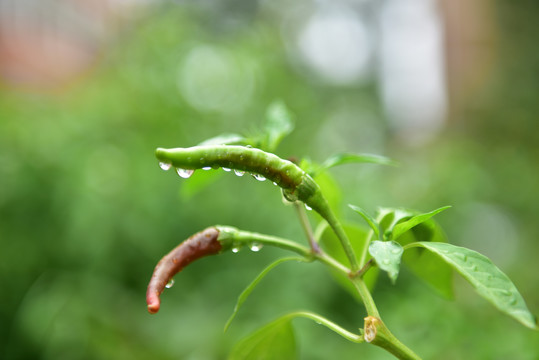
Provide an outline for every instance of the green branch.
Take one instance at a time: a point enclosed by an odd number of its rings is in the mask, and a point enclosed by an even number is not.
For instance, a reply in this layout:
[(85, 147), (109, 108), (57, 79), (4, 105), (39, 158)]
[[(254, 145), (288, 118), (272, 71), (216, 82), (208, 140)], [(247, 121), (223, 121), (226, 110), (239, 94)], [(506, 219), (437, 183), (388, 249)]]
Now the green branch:
[(240, 230), (236, 228), (227, 226), (221, 226), (215, 226), (220, 232), (218, 240), (222, 243), (223, 249), (225, 249), (240, 245), (241, 246), (250, 244), (254, 242), (277, 247), (294, 252), (308, 259), (315, 259), (320, 261), (330, 267), (346, 275), (350, 274), (350, 269), (346, 267), (336, 260), (323, 252), (318, 253), (314, 253), (308, 248), (290, 240), (278, 237), (252, 232)]
[(363, 337), (359, 334), (355, 334), (343, 328), (329, 320), (317, 314), (305, 311), (297, 311), (284, 315), (281, 319), (293, 318), (300, 317), (311, 319), (317, 323), (326, 327), (350, 341), (357, 343), (363, 343), (364, 341)]

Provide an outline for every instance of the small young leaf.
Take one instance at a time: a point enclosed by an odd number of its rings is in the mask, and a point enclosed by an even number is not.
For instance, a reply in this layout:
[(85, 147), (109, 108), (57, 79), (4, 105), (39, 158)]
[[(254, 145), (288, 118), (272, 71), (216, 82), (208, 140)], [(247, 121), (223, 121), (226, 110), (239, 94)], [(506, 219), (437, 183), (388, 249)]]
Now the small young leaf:
[(359, 207), (349, 204), (349, 207), (356, 212), (361, 215), (371, 228), (376, 236), (376, 238), (379, 238), (379, 234), (380, 236), (378, 225), (375, 219), (369, 214), (366, 211)]
[[(453, 299), (453, 285), (452, 268), (436, 255), (423, 249), (415, 248), (417, 249), (409, 249), (403, 254), (402, 261), (417, 276), (428, 284), (434, 290), (443, 297), (449, 299)], [(445, 234), (439, 225), (431, 218), (430, 218), (407, 231), (394, 240), (403, 246), (415, 242), (447, 242)], [(377, 216), (381, 232), (390, 235), (395, 226), (408, 220), (421, 213), (412, 210), (399, 208), (379, 208)]]
[(292, 116), (283, 101), (278, 100), (269, 105), (266, 114), (266, 122), (264, 129), (267, 134), (267, 149), (272, 152), (276, 149), (281, 140), (294, 129), (294, 125)]
[(245, 145), (248, 143), (245, 137), (238, 134), (230, 133), (225, 133), (206, 140), (198, 144), (199, 146), (212, 145)]
[(430, 212), (416, 215), (413, 216), (409, 219), (405, 221), (399, 223), (394, 226), (392, 230), (392, 239), (395, 240), (400, 236), (407, 231), (420, 224), (428, 220), (435, 215), (451, 207), (452, 206), (445, 206)]
[(299, 257), (286, 257), (277, 260), (272, 263), (259, 273), (257, 277), (247, 286), (239, 296), (232, 314), (227, 321), (225, 325), (224, 329), (225, 333), (242, 305), (250, 294), (262, 279), (274, 268), (278, 265), (284, 262), (293, 260), (303, 262), (307, 261), (307, 259)]
[(469, 249), (445, 243), (429, 243), (419, 242), (411, 244), (411, 246), (421, 246), (435, 253), (450, 265), (466, 279), (474, 287), (478, 294), (490, 302), (501, 311), (511, 316), (524, 325), (533, 329), (538, 329), (536, 320), (527, 307), (524, 300), (515, 286), (507, 276), (486, 257), (479, 253)]
[(395, 283), (398, 276), (403, 249), (401, 245), (394, 241), (373, 241), (369, 246), (369, 251), (370, 255), (374, 258), (379, 268), (387, 272), (392, 282)]
[(406, 209), (396, 208), (384, 208), (380, 207), (382, 208), (378, 208), (376, 219), (378, 220), (379, 227), (380, 229), (380, 233), (384, 235), (384, 239), (387, 239), (391, 232), (393, 228), (397, 223), (402, 222), (418, 214), (418, 212)]
[(297, 359), (298, 357), (294, 332), (289, 317), (283, 317), (265, 326), (236, 344), (229, 356), (228, 360), (290, 360)]
[(341, 154), (336, 154), (330, 157), (322, 164), (316, 169), (316, 172), (321, 172), (333, 167), (340, 165), (352, 163), (369, 163), (385, 165), (396, 165), (396, 162), (386, 157), (378, 155), (368, 154), (339, 153)]

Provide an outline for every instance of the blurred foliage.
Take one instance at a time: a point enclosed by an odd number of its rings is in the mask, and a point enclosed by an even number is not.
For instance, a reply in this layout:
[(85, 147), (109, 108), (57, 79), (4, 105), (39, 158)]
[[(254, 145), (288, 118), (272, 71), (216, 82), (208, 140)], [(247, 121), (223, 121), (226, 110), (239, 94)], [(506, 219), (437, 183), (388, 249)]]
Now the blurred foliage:
[[(379, 205), (427, 209), (451, 203), (454, 208), (439, 218), (451, 242), (473, 248), (492, 258), (516, 284), (534, 313), (539, 311), (539, 292), (535, 258), (539, 250), (536, 217), (539, 212), (538, 119), (537, 48), (533, 40), (539, 26), (533, 16), (539, 11), (537, 2), (496, 2), (500, 57), (492, 81), (459, 107), (446, 130), (434, 142), (414, 147), (402, 143), (387, 130), (373, 84), (340, 88), (317, 83), (290, 67), (280, 35), (278, 14), (235, 2), (233, 7), (163, 3), (118, 33), (89, 74), (59, 93), (29, 93), (4, 87), (0, 89), (0, 279), (2, 294), (0, 313), (0, 357), (6, 359), (222, 359), (243, 336), (288, 310), (301, 308), (315, 311), (353, 330), (362, 324), (364, 312), (354, 298), (336, 284), (330, 274), (320, 265), (287, 263), (274, 270), (248, 299), (226, 335), (221, 331), (239, 293), (260, 270), (283, 252), (267, 248), (258, 253), (227, 254), (195, 263), (176, 277), (176, 285), (165, 294), (160, 315), (147, 315), (144, 299), (146, 284), (158, 259), (176, 244), (204, 227), (217, 223), (302, 240), (302, 231), (290, 207), (284, 207), (273, 185), (225, 175), (203, 190), (183, 195), (182, 180), (160, 170), (152, 152), (157, 147), (191, 146), (220, 133), (241, 133), (261, 127), (267, 106), (275, 99), (283, 99), (295, 115), (296, 129), (277, 151), (282, 157), (310, 155), (319, 162), (337, 151), (385, 153), (401, 163), (400, 168), (350, 165), (331, 170), (343, 190), (332, 195), (332, 203), (354, 203), (370, 210)], [(386, 323), (401, 340), (427, 359), (488, 358), (536, 359), (539, 349), (539, 335), (498, 314), (462, 282), (457, 282), (456, 303), (440, 299), (403, 270), (395, 287), (381, 278), (373, 294)], [(322, 327), (296, 319), (295, 332), (304, 359), (389, 358), (382, 350), (350, 343)], [(341, 204), (343, 218), (358, 218)], [(336, 181), (325, 177), (328, 185)]]

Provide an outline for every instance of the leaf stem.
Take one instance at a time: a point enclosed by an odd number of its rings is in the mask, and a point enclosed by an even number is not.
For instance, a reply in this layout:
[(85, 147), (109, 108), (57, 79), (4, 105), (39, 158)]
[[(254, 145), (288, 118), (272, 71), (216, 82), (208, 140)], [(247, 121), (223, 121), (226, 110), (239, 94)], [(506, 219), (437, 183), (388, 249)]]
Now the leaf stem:
[(303, 203), (295, 201), (294, 206), (298, 215), (301, 225), (306, 235), (310, 245), (312, 252), (316, 254), (321, 252), (321, 249), (316, 241), (308, 218)]
[(302, 317), (310, 319), (316, 322), (321, 325), (325, 326), (336, 333), (349, 340), (356, 343), (360, 343), (364, 342), (364, 338), (359, 334), (355, 334), (343, 328), (329, 320), (317, 314), (306, 311), (297, 311), (284, 315), (283, 318), (291, 318)]
[(357, 276), (360, 277), (364, 276), (367, 271), (373, 266), (373, 259), (370, 259), (370, 260), (366, 262), (364, 266), (357, 272)]

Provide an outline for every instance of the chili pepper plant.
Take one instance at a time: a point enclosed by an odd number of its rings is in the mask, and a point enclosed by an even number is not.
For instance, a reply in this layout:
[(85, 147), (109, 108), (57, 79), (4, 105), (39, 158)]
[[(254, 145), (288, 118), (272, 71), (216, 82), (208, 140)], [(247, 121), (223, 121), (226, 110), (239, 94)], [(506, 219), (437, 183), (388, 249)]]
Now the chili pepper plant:
[[(452, 271), (456, 271), (473, 286), (477, 293), (501, 311), (531, 329), (537, 329), (536, 319), (528, 309), (523, 298), (509, 278), (485, 256), (475, 251), (447, 243), (440, 227), (432, 217), (451, 207), (447, 205), (426, 213), (400, 208), (379, 208), (374, 216), (356, 205), (348, 205), (365, 222), (369, 229), (364, 236), (347, 230), (336, 216), (316, 180), (319, 175), (336, 166), (349, 163), (372, 163), (384, 165), (395, 164), (388, 158), (376, 155), (344, 153), (335, 155), (320, 164), (307, 159), (296, 161), (285, 160), (274, 154), (280, 141), (294, 129), (292, 117), (283, 102), (275, 102), (268, 108), (267, 119), (262, 131), (254, 135), (224, 134), (207, 140), (197, 146), (168, 149), (158, 148), (155, 153), (162, 170), (174, 169), (180, 177), (187, 179), (197, 170), (221, 169), (241, 176), (248, 174), (260, 181), (266, 180), (275, 184), (275, 192), (294, 207), (306, 237), (306, 245), (296, 239), (286, 239), (267, 234), (255, 233), (228, 226), (216, 225), (194, 234), (161, 259), (155, 268), (147, 289), (147, 308), (152, 315), (160, 311), (160, 295), (170, 284), (175, 274), (196, 259), (229, 251), (236, 252), (244, 246), (256, 251), (263, 246), (272, 246), (291, 251), (295, 256), (279, 258), (265, 268), (241, 293), (229, 319), (224, 326), (226, 330), (250, 294), (266, 274), (279, 265), (289, 261), (310, 262), (317, 261), (323, 263), (358, 295), (367, 315), (357, 329), (346, 329), (320, 314), (307, 311), (293, 311), (280, 317), (239, 342), (232, 350), (229, 359), (294, 359), (297, 353), (294, 344), (283, 339), (293, 337), (291, 322), (297, 316), (310, 319), (360, 346), (377, 345), (400, 359), (421, 359), (418, 355), (392, 333), (378, 310), (371, 291), (373, 280), (384, 271), (393, 283), (397, 280), (401, 263), (442, 294), (450, 292)], [(306, 213), (311, 210), (319, 214), (322, 220), (314, 231)], [(331, 244), (331, 238), (338, 240)]]

